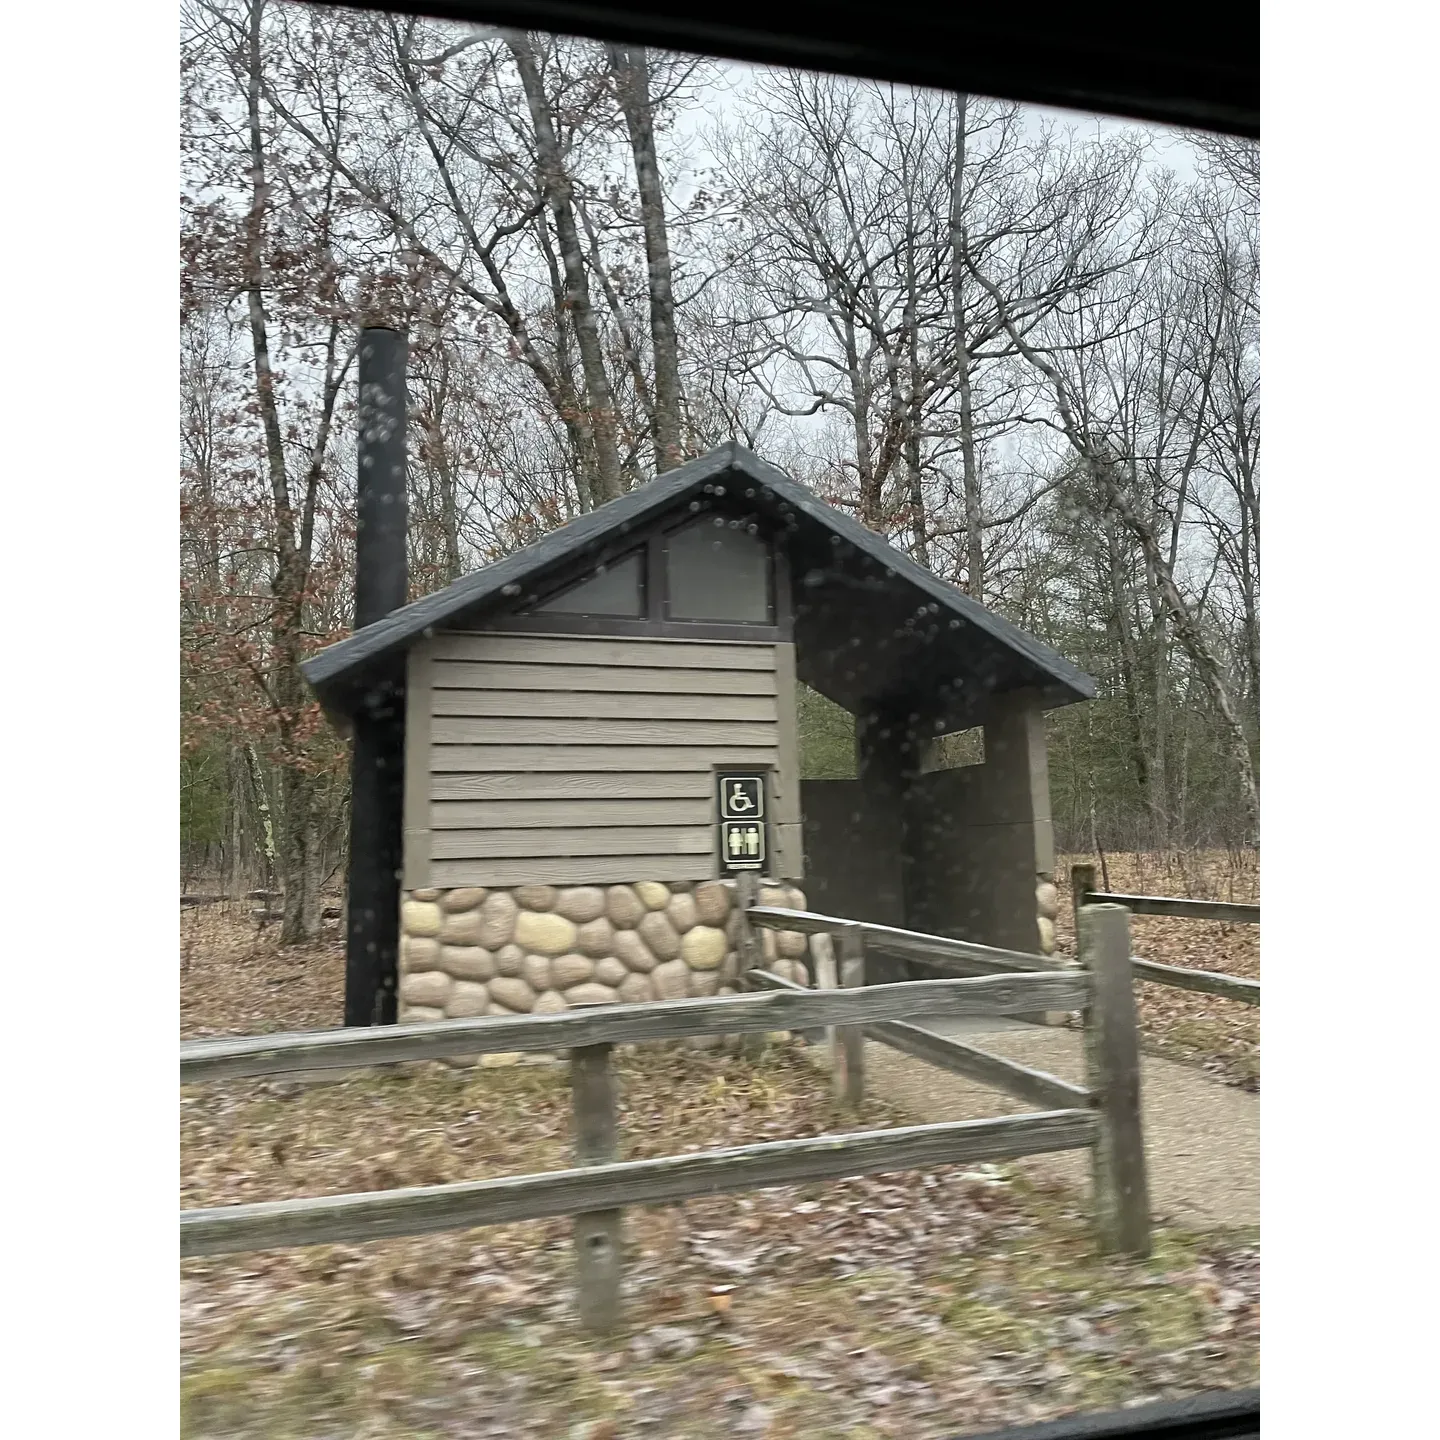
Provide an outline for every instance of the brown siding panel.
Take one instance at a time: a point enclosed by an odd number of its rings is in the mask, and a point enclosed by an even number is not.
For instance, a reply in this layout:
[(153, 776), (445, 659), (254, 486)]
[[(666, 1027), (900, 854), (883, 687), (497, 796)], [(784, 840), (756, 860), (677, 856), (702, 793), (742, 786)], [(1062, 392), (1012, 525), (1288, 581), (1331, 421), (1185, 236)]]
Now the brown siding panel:
[(439, 688), (469, 690), (551, 690), (566, 693), (577, 690), (671, 694), (775, 696), (777, 679), (772, 672), (757, 670), (703, 669), (509, 661), (473, 662), (441, 660), (432, 666), (432, 684)]
[(713, 808), (708, 796), (690, 799), (573, 798), (466, 801), (436, 801), (430, 809), (430, 827), (436, 831), (525, 827), (582, 829), (623, 825), (709, 825)]
[(575, 636), (472, 634), (449, 632), (436, 635), (432, 642), (435, 659), (480, 662), (506, 662), (654, 667), (665, 670), (698, 669), (755, 670), (774, 673), (773, 644), (754, 644), (672, 639), (616, 639)]
[(429, 792), (435, 803), (455, 801), (518, 800), (522, 802), (666, 799), (701, 799), (709, 806), (713, 787), (709, 774), (696, 771), (653, 770), (642, 772), (610, 771), (577, 772), (560, 770), (523, 773), (432, 772)]
[(576, 636), (448, 633), (429, 641), (428, 831), (431, 886), (705, 879), (716, 873), (712, 770), (717, 766), (779, 767), (794, 679), (777, 677), (775, 644)]
[(777, 712), (777, 697), (658, 693), (606, 693), (600, 690), (547, 691), (437, 689), (432, 698), (434, 715), (449, 717), (536, 717), (637, 720), (744, 720), (775, 723)]
[(625, 746), (672, 745), (695, 747), (736, 744), (777, 748), (779, 736), (778, 725), (752, 722), (628, 719), (603, 719), (534, 717), (437, 716), (432, 722), (431, 741), (438, 746), (461, 744), (621, 745)]

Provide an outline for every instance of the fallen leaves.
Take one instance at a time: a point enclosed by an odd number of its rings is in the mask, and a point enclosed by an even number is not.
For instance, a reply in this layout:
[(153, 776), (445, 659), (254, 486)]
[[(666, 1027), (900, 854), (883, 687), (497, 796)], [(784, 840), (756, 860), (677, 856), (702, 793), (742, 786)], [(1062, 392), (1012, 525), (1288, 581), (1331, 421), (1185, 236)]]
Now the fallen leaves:
[[(1218, 1078), (1250, 1090), (1259, 1090), (1259, 1008), (1170, 986), (1141, 983), (1136, 990), (1143, 1045), (1152, 1053), (1199, 1066)], [(1250, 856), (1235, 857), (1222, 850), (1162, 856), (1127, 854), (1105, 856), (1113, 893), (1149, 894), (1255, 903), (1259, 898), (1257, 862)], [(1156, 962), (1250, 979), (1260, 979), (1259, 926), (1135, 915), (1131, 920), (1133, 953)], [(1056, 942), (1063, 953), (1074, 955), (1074, 924), (1069, 874), (1071, 862), (1096, 861), (1095, 856), (1057, 856), (1056, 877), (1060, 895)]]
[[(1253, 1235), (1160, 1232), (1152, 1264), (1101, 1260), (1078, 1198), (988, 1165), (946, 1168), (709, 1198), (625, 1215), (624, 1330), (604, 1341), (583, 1335), (575, 1323), (569, 1223), (555, 1220), (409, 1239), (188, 1261), (181, 1266), (182, 1386), (187, 1436), (293, 1437), (665, 1437), (887, 1435), (919, 1440), (1152, 1397), (1254, 1382), (1257, 1371), (1259, 1261)], [(327, 1084), (224, 1082), (182, 1094), (182, 1204), (196, 1206), (547, 1170), (570, 1162), (570, 1096), (562, 1067), (375, 1072)], [(627, 1158), (902, 1122), (906, 1117), (875, 1101), (849, 1116), (835, 1109), (826, 1081), (798, 1051), (777, 1048), (755, 1063), (676, 1048), (618, 1056), (621, 1148)], [(187, 1025), (244, 1030), (257, 1012), (275, 1029), (324, 1023), (300, 983), (271, 987), (264, 951), (247, 940), (220, 958), (193, 955), (191, 975), (209, 975), (209, 991), (186, 1005)], [(287, 1015), (274, 995), (299, 1001)]]

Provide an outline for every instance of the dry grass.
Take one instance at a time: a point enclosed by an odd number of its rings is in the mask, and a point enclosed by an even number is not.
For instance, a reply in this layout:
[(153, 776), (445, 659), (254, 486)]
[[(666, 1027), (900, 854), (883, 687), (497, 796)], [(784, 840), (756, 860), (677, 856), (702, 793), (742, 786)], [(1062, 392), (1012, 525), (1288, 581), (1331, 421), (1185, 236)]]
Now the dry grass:
[[(188, 1261), (181, 1266), (183, 1427), (188, 1436), (325, 1437), (639, 1436), (938, 1437), (1146, 1398), (1256, 1382), (1258, 1371), (1258, 1252), (1255, 1233), (1161, 1231), (1152, 1262), (1111, 1262), (1096, 1256), (1082, 1203), (1063, 1190), (1039, 1188), (1000, 1168), (944, 1169), (707, 1199), (627, 1214), (627, 1305), (622, 1333), (604, 1342), (581, 1335), (573, 1319), (567, 1222), (547, 1221), (432, 1237)], [(554, 1168), (569, 1159), (569, 1096), (563, 1069), (539, 1067), (372, 1075), (323, 1086), (243, 1082), (197, 1087), (181, 1093), (182, 1206), (381, 1188)], [(622, 1057), (622, 1148), (628, 1158), (906, 1120), (878, 1101), (849, 1117), (835, 1110), (825, 1079), (794, 1049), (778, 1048), (756, 1063), (673, 1048)], [(182, 1012), (189, 1035), (336, 1024), (343, 962), (337, 942), (281, 957), (273, 939), (212, 911), (188, 921)]]
[[(1196, 1065), (1222, 1079), (1252, 1090), (1259, 1090), (1260, 1008), (1166, 986), (1144, 983), (1137, 988), (1143, 1043), (1150, 1052)], [(1166, 856), (1125, 854), (1105, 856), (1111, 892), (1257, 903), (1259, 899), (1258, 863), (1253, 856), (1216, 851)], [(1134, 954), (1158, 962), (1258, 980), (1260, 976), (1260, 926), (1136, 916), (1131, 920)], [(1059, 948), (1068, 955), (1075, 954), (1070, 865), (1080, 863), (1100, 864), (1094, 855), (1057, 856), (1057, 878), (1061, 893), (1057, 933)]]

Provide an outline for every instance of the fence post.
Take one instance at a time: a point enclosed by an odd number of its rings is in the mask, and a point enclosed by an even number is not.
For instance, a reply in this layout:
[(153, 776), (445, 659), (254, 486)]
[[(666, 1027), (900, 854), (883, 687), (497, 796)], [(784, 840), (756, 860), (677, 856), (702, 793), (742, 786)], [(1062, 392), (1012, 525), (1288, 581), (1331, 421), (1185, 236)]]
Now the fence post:
[[(577, 1307), (581, 1326), (601, 1335), (612, 1331), (619, 1317), (621, 1268), (622, 1210), (616, 1209), (577, 1214), (573, 1229), (577, 1284)], [(572, 1049), (570, 1059), (576, 1162), (581, 1166), (614, 1161), (617, 1157), (616, 1085), (610, 1062), (611, 1047), (607, 1042)]]
[(1088, 1086), (1097, 1098), (1100, 1133), (1092, 1154), (1096, 1217), (1101, 1251), (1142, 1257), (1151, 1253), (1150, 1210), (1143, 1139), (1138, 1028), (1130, 954), (1129, 913), (1122, 905), (1090, 904), (1079, 908), (1079, 960), (1090, 976), (1092, 992), (1083, 1018)]
[(1079, 949), (1079, 934), (1080, 912), (1084, 896), (1096, 889), (1096, 866), (1089, 864), (1076, 864), (1071, 867), (1072, 906), (1077, 957)]
[[(857, 1026), (835, 1027), (832, 1058), (835, 1097), (847, 1105), (856, 1106), (864, 1099), (864, 1051), (863, 1030)], [(861, 926), (853, 923), (838, 932), (839, 966), (839, 980), (841, 988), (860, 988), (865, 982), (864, 936)]]

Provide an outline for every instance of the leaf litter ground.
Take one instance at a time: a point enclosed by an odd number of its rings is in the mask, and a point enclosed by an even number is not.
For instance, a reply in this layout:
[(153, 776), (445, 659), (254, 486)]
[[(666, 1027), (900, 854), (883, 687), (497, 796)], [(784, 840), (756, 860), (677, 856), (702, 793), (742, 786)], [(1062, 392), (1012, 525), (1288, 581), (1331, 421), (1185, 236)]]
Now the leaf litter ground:
[[(1096, 1255), (1083, 1197), (985, 1165), (954, 1167), (689, 1201), (685, 1206), (628, 1212), (625, 1324), (607, 1341), (583, 1336), (574, 1320), (568, 1221), (545, 1221), (422, 1238), (185, 1261), (180, 1269), (184, 1433), (197, 1437), (490, 1437), (947, 1436), (1092, 1408), (1257, 1382), (1259, 1242), (1255, 1232), (1161, 1230), (1150, 1262), (1106, 1261)], [(181, 1092), (182, 1207), (433, 1183), (555, 1168), (569, 1163), (569, 1095), (564, 1067), (542, 1065), (367, 1074), (327, 1085), (231, 1081)], [(622, 1148), (626, 1158), (907, 1122), (908, 1117), (876, 1101), (850, 1116), (834, 1107), (824, 1078), (795, 1046), (776, 1046), (757, 1062), (675, 1047), (619, 1055)], [(331, 1024), (341, 972), (334, 944), (292, 958), (216, 918), (207, 923), (219, 946), (193, 945), (184, 1023), (190, 1034)]]

